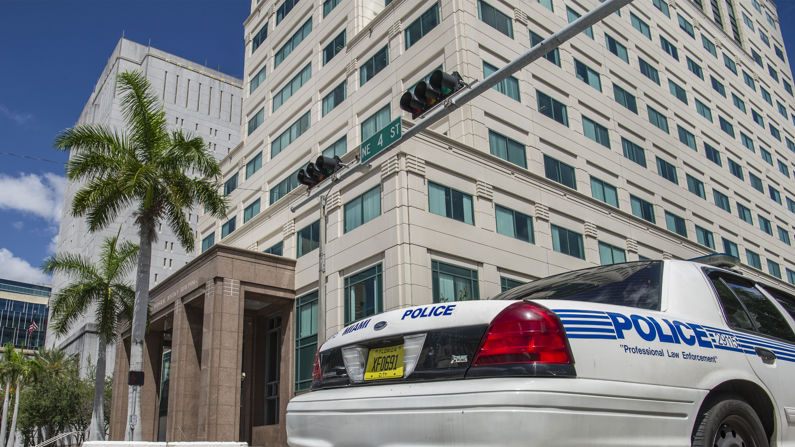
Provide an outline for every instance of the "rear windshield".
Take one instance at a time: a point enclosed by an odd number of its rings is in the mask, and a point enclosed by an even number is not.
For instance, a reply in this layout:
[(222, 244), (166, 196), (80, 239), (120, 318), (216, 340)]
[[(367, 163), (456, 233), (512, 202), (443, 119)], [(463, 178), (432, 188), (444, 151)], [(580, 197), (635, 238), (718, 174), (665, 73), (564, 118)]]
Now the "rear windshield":
[(651, 310), (661, 310), (662, 261), (643, 261), (610, 265), (569, 272), (537, 280), (514, 288), (493, 298), (498, 300), (543, 299), (582, 301), (626, 306)]

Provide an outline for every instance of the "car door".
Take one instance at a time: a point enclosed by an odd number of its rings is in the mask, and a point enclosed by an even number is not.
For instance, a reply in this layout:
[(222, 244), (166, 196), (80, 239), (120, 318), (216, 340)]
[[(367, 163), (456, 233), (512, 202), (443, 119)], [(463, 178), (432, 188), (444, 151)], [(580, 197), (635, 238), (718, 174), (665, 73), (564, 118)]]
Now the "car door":
[(795, 389), (792, 385), (792, 381), (795, 376), (795, 330), (776, 304), (754, 282), (746, 278), (722, 272), (713, 272), (710, 277), (718, 293), (725, 316), (730, 327), (735, 330), (735, 336), (755, 374), (771, 393), (779, 422), (778, 431), (783, 446), (795, 446)]

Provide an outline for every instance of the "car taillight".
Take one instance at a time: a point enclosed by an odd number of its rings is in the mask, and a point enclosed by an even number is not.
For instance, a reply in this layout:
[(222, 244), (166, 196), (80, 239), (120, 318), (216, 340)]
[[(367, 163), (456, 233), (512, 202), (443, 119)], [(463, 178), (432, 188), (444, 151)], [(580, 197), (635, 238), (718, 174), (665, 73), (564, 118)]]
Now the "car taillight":
[(318, 383), (322, 381), (322, 373), (319, 362), (319, 349), (316, 353), (313, 365), (313, 369), (312, 378), (313, 383)]
[(491, 322), (481, 342), (480, 347), (471, 366), (491, 366), (526, 363), (545, 364), (574, 364), (573, 358), (563, 326), (556, 314), (541, 305), (525, 301), (520, 301), (510, 305), (501, 311)]

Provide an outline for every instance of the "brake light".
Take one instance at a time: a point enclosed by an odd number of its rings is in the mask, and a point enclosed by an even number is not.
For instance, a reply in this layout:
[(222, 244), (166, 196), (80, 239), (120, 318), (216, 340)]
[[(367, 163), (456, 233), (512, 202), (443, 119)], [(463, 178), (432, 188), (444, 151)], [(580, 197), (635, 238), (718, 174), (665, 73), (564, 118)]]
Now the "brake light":
[(520, 301), (510, 305), (501, 311), (491, 322), (482, 340), (478, 351), (471, 366), (488, 366), (527, 363), (563, 364), (574, 364), (573, 358), (563, 326), (556, 314), (541, 305), (525, 301)]
[(319, 349), (316, 353), (313, 365), (313, 369), (312, 378), (313, 383), (318, 383), (322, 381), (322, 374), (319, 362)]

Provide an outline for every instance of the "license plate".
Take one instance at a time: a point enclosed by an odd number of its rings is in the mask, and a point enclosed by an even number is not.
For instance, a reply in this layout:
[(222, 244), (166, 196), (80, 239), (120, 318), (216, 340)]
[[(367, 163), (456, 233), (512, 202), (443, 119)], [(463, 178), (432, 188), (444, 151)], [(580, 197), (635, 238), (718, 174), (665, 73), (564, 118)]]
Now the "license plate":
[(404, 367), (404, 359), (403, 344), (399, 345), (381, 348), (374, 348), (369, 351), (367, 366), (364, 378), (366, 380), (377, 380), (403, 377)]

